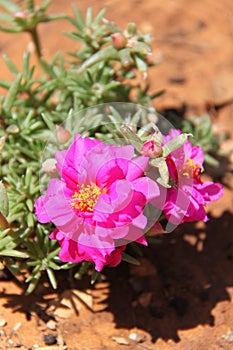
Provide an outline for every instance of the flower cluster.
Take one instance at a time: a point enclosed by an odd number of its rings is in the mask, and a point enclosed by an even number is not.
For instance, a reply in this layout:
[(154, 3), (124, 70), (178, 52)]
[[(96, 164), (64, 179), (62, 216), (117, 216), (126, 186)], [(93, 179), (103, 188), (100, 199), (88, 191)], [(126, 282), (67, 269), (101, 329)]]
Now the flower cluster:
[[(147, 245), (145, 234), (148, 221), (144, 210), (149, 203), (162, 211), (168, 221), (174, 225), (187, 221), (201, 220), (206, 221), (205, 205), (217, 199), (222, 195), (223, 189), (221, 185), (210, 182), (202, 182), (200, 175), (204, 158), (202, 149), (197, 146), (193, 147), (188, 140), (172, 152), (165, 158), (169, 175), (169, 186), (165, 188), (155, 180), (146, 175), (150, 160), (163, 154), (162, 145), (152, 143), (155, 141), (148, 141), (143, 144), (141, 155), (136, 157), (133, 145), (119, 146), (106, 144), (101, 141), (82, 136), (77, 134), (69, 148), (55, 153), (56, 167), (60, 177), (50, 179), (46, 194), (38, 198), (35, 204), (35, 210), (38, 221), (42, 223), (52, 222), (56, 226), (55, 230), (51, 233), (50, 238), (58, 241), (61, 247), (60, 254), (60, 259), (65, 262), (78, 262), (85, 261), (94, 262), (96, 271), (101, 271), (105, 265), (115, 266), (120, 263), (123, 251), (128, 243), (132, 241)], [(163, 137), (163, 146), (182, 132), (178, 130), (171, 130), (169, 135)]]
[(96, 270), (100, 271), (107, 264), (113, 266), (117, 265), (121, 260), (121, 254), (128, 242), (135, 241), (145, 245), (147, 244), (143, 231), (147, 223), (147, 218), (142, 212), (147, 203), (159, 195), (159, 187), (156, 182), (143, 175), (150, 159), (144, 156), (134, 157), (134, 147), (130, 145), (124, 146), (108, 145), (100, 141), (77, 135), (68, 150), (56, 152), (55, 157), (57, 162), (56, 166), (61, 178), (54, 178), (50, 180), (46, 194), (38, 198), (35, 204), (36, 217), (41, 223), (51, 222), (57, 227), (50, 237), (57, 240), (61, 246), (60, 257), (61, 261), (79, 262), (84, 260), (94, 262)]

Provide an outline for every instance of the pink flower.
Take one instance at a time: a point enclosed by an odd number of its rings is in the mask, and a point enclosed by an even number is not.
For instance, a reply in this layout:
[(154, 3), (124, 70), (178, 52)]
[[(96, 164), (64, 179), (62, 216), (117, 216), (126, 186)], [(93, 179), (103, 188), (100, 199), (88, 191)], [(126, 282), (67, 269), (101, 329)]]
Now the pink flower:
[(56, 152), (57, 169), (62, 179), (51, 179), (45, 195), (38, 198), (35, 204), (35, 211), (38, 221), (43, 223), (51, 222), (56, 226), (56, 230), (49, 237), (57, 240), (61, 246), (60, 257), (62, 261), (80, 262), (84, 260), (94, 262), (97, 270), (101, 271), (104, 265), (116, 266), (121, 260), (121, 254), (128, 242), (135, 241), (145, 245), (147, 244), (143, 234), (143, 231), (147, 224), (147, 219), (143, 213), (143, 209), (151, 200), (159, 195), (159, 187), (154, 181), (143, 175), (150, 158), (142, 156), (134, 158), (134, 149), (132, 145), (118, 146), (106, 144), (100, 141), (76, 135), (74, 141), (70, 146), (68, 150)]
[[(199, 220), (204, 221), (208, 220), (205, 209), (205, 206), (211, 202), (219, 199), (223, 193), (223, 186), (218, 183), (214, 183), (210, 181), (202, 182), (200, 175), (202, 169), (202, 165), (204, 161), (204, 154), (202, 149), (197, 146), (192, 146), (191, 142), (188, 139), (183, 146), (172, 152), (167, 158), (167, 163), (170, 176), (173, 182), (173, 186), (167, 190), (167, 196), (165, 204), (163, 208), (165, 216), (172, 224), (176, 225), (188, 221), (194, 221)], [(182, 132), (174, 129), (170, 131), (168, 136), (164, 137), (164, 144)]]

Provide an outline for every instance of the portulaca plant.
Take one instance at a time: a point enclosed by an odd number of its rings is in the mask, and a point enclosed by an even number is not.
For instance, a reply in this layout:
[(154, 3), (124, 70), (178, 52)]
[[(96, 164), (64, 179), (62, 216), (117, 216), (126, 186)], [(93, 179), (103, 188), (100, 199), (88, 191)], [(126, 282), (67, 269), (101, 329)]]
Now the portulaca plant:
[[(126, 251), (129, 245), (138, 250), (139, 245), (148, 245), (154, 237), (171, 231), (179, 224), (198, 220), (207, 221), (206, 205), (222, 196), (223, 186), (209, 181), (203, 182), (201, 177), (205, 154), (201, 148), (190, 142), (191, 135), (174, 128), (169, 122), (155, 111), (151, 101), (163, 91), (148, 94), (148, 86), (144, 89), (138, 78), (144, 79), (152, 63), (151, 36), (140, 32), (132, 22), (123, 31), (104, 17), (104, 9), (95, 18), (89, 7), (85, 19), (74, 5), (74, 18), (64, 14), (46, 15), (49, 0), (36, 7), (33, 0), (26, 0), (23, 9), (12, 1), (0, 0), (0, 5), (3, 11), (0, 15), (0, 30), (13, 33), (27, 32), (31, 35), (41, 72), (39, 76), (34, 74), (35, 67), (31, 65), (29, 52), (24, 53), (22, 70), (18, 70), (11, 58), (3, 57), (14, 77), (13, 81), (0, 80), (0, 86), (6, 91), (0, 98), (0, 246), (1, 268), (6, 268), (18, 278), (20, 274), (28, 284), (26, 292), (31, 293), (46, 273), (54, 289), (57, 285), (56, 275), (61, 270), (71, 269), (75, 278), (80, 278), (88, 269), (93, 272), (92, 279), (93, 283), (105, 266), (116, 266), (123, 260), (133, 263), (139, 262)], [(50, 63), (41, 55), (41, 44), (37, 29), (38, 24), (66, 18), (73, 25), (74, 31), (66, 34), (73, 40), (82, 42), (81, 48), (70, 53), (69, 59), (65, 54), (55, 54)]]

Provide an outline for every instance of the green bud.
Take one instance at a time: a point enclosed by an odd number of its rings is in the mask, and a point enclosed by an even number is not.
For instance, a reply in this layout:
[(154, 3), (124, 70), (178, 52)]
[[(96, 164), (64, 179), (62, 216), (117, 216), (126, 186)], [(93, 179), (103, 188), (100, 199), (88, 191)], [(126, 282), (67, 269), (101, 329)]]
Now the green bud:
[(126, 29), (129, 35), (135, 35), (137, 32), (137, 28), (135, 23), (130, 23), (128, 24)]

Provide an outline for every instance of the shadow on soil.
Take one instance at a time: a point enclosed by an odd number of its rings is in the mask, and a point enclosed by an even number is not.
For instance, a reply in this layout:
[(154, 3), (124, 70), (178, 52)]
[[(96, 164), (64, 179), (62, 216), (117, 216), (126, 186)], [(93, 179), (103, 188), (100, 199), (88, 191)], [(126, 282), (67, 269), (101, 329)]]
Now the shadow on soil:
[[(107, 280), (110, 284), (109, 291), (104, 302), (107, 306), (107, 310), (113, 314), (116, 327), (130, 329), (136, 327), (144, 330), (151, 334), (153, 342), (159, 337), (165, 340), (172, 339), (177, 342), (179, 341), (178, 331), (195, 327), (199, 325), (214, 325), (213, 309), (218, 302), (230, 300), (227, 288), (233, 286), (233, 236), (232, 232), (233, 224), (233, 215), (229, 212), (224, 212), (221, 218), (213, 218), (205, 225), (185, 224), (171, 234), (164, 236), (160, 243), (143, 250), (144, 255), (141, 259), (141, 265), (136, 267), (123, 263), (118, 267), (107, 269), (106, 276)], [(47, 306), (55, 296), (47, 290), (44, 294), (38, 289), (36, 294), (30, 296), (2, 293), (0, 295), (7, 300), (4, 306), (25, 314), (29, 321), (32, 312), (45, 322), (54, 317), (47, 312)], [(70, 286), (66, 285), (65, 288), (90, 289), (89, 278), (85, 278), (81, 281), (76, 281)], [(64, 275), (60, 285), (64, 284)], [(58, 297), (63, 294), (59, 290)]]
[[(115, 317), (116, 326), (120, 328), (128, 328), (137, 327), (150, 333), (154, 342), (157, 338), (170, 339), (179, 342), (178, 330), (183, 330), (206, 324), (213, 326), (215, 321), (211, 311), (219, 301), (230, 300), (226, 288), (233, 286), (233, 215), (226, 211), (221, 218), (213, 218), (205, 225), (204, 229), (192, 224), (185, 224), (174, 232), (164, 237), (161, 243), (149, 249), (144, 249), (145, 254), (141, 266), (132, 269), (123, 264), (117, 269), (109, 271), (108, 278), (111, 282), (110, 292), (108, 301), (109, 309)], [(126, 283), (126, 273), (129, 281)]]

